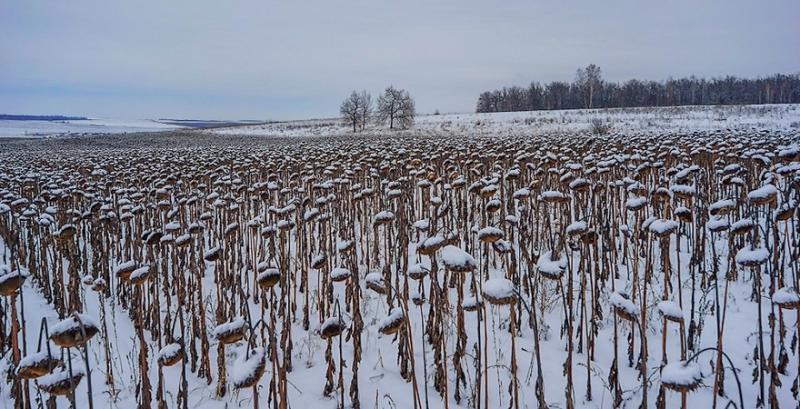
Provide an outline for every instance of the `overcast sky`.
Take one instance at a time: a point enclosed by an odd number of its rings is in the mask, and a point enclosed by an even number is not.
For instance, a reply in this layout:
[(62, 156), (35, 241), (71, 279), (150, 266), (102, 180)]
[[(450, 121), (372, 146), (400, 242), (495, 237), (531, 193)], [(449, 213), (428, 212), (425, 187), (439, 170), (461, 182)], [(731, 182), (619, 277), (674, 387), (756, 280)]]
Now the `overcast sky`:
[(159, 0), (116, 1), (102, 0), (0, 0), (0, 113), (65, 114), (125, 118), (284, 119), (337, 116), (339, 103), (353, 89), (368, 89), (374, 96), (389, 84), (408, 89), (415, 98), (419, 112), (472, 112), (480, 91), (533, 81), (572, 80), (577, 67), (597, 63), (608, 81), (635, 78), (660, 80), (694, 74), (707, 77), (728, 74), (747, 76), (800, 72), (800, 0), (543, 1), (429, 0), (420, 1), (336, 0), (281, 1)]

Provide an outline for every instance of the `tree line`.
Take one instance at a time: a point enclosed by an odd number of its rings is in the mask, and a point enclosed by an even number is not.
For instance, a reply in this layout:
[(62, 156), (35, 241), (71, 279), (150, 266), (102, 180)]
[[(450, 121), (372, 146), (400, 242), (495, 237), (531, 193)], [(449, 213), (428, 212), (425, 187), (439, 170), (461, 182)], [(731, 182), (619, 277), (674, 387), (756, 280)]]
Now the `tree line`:
[(568, 109), (699, 105), (800, 103), (800, 74), (779, 74), (751, 79), (732, 76), (708, 79), (692, 77), (657, 81), (632, 79), (625, 82), (608, 82), (603, 80), (600, 67), (590, 63), (586, 68), (578, 69), (573, 82), (555, 81), (545, 84), (533, 82), (526, 87), (514, 86), (481, 93), (477, 102), (476, 112), (501, 112)]
[(416, 114), (414, 100), (407, 91), (389, 86), (377, 99), (377, 108), (373, 107), (371, 95), (366, 91), (353, 91), (342, 103), (340, 107), (340, 113), (345, 124), (353, 129), (353, 132), (362, 131), (371, 120), (383, 124), (387, 124), (390, 129), (400, 128), (405, 129), (411, 127)]

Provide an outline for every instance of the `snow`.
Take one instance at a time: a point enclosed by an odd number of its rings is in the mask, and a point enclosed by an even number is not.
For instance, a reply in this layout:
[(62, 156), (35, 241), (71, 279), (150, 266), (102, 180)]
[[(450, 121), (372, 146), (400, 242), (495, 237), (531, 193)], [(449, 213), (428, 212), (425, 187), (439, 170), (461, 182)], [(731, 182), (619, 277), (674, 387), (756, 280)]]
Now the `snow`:
[(736, 206), (736, 202), (732, 199), (722, 199), (715, 202), (708, 206), (709, 213), (713, 213), (723, 209), (731, 209)]
[(150, 269), (150, 265), (146, 265), (137, 269), (132, 272), (129, 278), (130, 280), (135, 281), (140, 278), (145, 276), (149, 273)]
[(238, 229), (239, 228), (239, 224), (235, 222), (227, 225), (224, 230), (224, 234), (227, 235), (232, 232)]
[(65, 224), (58, 230), (57, 234), (60, 235), (65, 232), (71, 230), (73, 230), (74, 231), (76, 227), (74, 224)]
[(650, 225), (657, 220), (658, 220), (656, 216), (649, 216), (649, 217), (642, 221), (642, 223), (641, 228), (644, 230), (649, 230)]
[(651, 222), (648, 228), (650, 232), (660, 235), (662, 235), (673, 232), (679, 227), (679, 223), (677, 221), (665, 219), (658, 219)]
[(748, 198), (750, 201), (757, 200), (763, 200), (775, 195), (779, 192), (773, 184), (767, 184), (763, 186), (748, 193)]
[(468, 296), (466, 297), (465, 297), (462, 303), (462, 308), (467, 309), (472, 309), (477, 308), (482, 304), (482, 300), (478, 297), (474, 296)]
[(662, 383), (666, 383), (674, 385), (687, 386), (694, 385), (702, 379), (701, 369), (697, 363), (688, 363), (684, 361), (677, 361), (666, 365), (662, 368), (661, 375), (661, 379)]
[(586, 186), (590, 184), (589, 180), (585, 178), (576, 178), (571, 182), (569, 184), (569, 188), (571, 189), (575, 189), (584, 186)]
[(490, 195), (495, 193), (498, 189), (497, 185), (493, 184), (488, 184), (481, 189), (481, 193), (485, 195)]
[(370, 272), (372, 273), (368, 273), (365, 277), (365, 282), (383, 285), (383, 275), (379, 272)]
[(139, 132), (152, 132), (181, 129), (185, 127), (147, 119), (137, 120), (115, 119), (89, 119), (87, 120), (45, 121), (34, 121), (0, 120), (0, 138), (11, 137), (20, 137), (33, 138), (61, 136), (73, 136), (87, 134), (113, 134)]
[(175, 238), (175, 244), (179, 246), (180, 246), (187, 243), (191, 241), (191, 237), (190, 234), (184, 234)]
[(257, 277), (257, 281), (261, 281), (268, 278), (278, 276), (281, 274), (277, 268), (266, 268), (263, 272), (259, 273)]
[(477, 261), (467, 252), (453, 245), (448, 245), (441, 249), (441, 257), (444, 264), (449, 268), (455, 271), (468, 271), (477, 267)]
[(221, 336), (228, 333), (240, 330), (245, 327), (245, 323), (244, 318), (238, 317), (230, 321), (216, 326), (212, 333), (213, 337), (217, 339)]
[[(419, 115), (415, 120), (414, 129), (410, 131), (397, 131), (409, 133), (462, 135), (468, 132), (477, 135), (537, 135), (564, 132), (590, 132), (592, 121), (598, 119), (612, 124), (614, 132), (672, 131), (676, 132), (709, 131), (735, 129), (792, 130), (792, 124), (800, 121), (800, 105), (782, 104), (780, 105), (734, 106), (715, 107), (711, 106), (662, 107), (641, 108), (537, 111), (493, 113), (460, 113), (437, 115)], [(273, 137), (326, 137), (352, 135), (352, 128), (348, 127), (338, 118), (328, 118), (278, 122), (207, 129), (198, 132), (220, 135), (239, 135)], [(378, 131), (377, 126), (371, 125), (365, 130), (367, 134)]]
[(323, 254), (316, 254), (312, 259), (311, 264), (312, 266), (317, 264), (322, 263), (326, 260), (326, 256)]
[(745, 246), (736, 253), (735, 260), (738, 264), (744, 265), (753, 264), (763, 264), (767, 260), (769, 256), (769, 252), (766, 248), (762, 247), (758, 248), (752, 248), (752, 246)]
[(379, 224), (377, 223), (382, 223), (392, 221), (395, 217), (394, 213), (390, 211), (382, 211), (377, 213), (374, 217), (374, 223)]
[(330, 278), (335, 281), (338, 281), (343, 280), (350, 277), (351, 276), (351, 272), (350, 270), (345, 268), (337, 267), (338, 268), (333, 268), (330, 273)]
[(568, 225), (566, 229), (566, 233), (570, 235), (576, 234), (580, 234), (586, 231), (588, 227), (587, 228), (587, 223), (584, 221), (575, 221)]
[(217, 246), (218, 247), (211, 248), (204, 252), (204, 258), (208, 258), (212, 256), (216, 253), (220, 251), (221, 251), (221, 247)]
[(113, 272), (115, 276), (120, 276), (118, 275), (122, 272), (130, 272), (136, 269), (136, 263), (134, 260), (130, 260), (119, 264), (116, 266)]
[(635, 196), (634, 197), (630, 197), (626, 202), (625, 206), (629, 209), (634, 210), (634, 209), (638, 209), (647, 204), (647, 198), (643, 197)]
[(427, 238), (420, 243), (424, 247), (429, 248), (433, 246), (437, 246), (441, 244), (441, 243), (445, 241), (444, 237), (440, 235), (436, 235)]
[(57, 348), (53, 348), (49, 355), (46, 349), (45, 349), (40, 352), (34, 353), (29, 353), (28, 355), (21, 358), (18, 364), (19, 367), (29, 367), (40, 362), (49, 358), (58, 358), (59, 356)]
[[(41, 377), (36, 380), (38, 384), (43, 387), (49, 387), (54, 386), (59, 383), (65, 381), (69, 380), (71, 378), (69, 370), (65, 368), (59, 371), (54, 371), (47, 375)], [(80, 376), (85, 374), (85, 371), (78, 365), (74, 365), (72, 371), (72, 376)]]
[(265, 349), (260, 347), (255, 347), (250, 353), (249, 357), (245, 357), (245, 351), (243, 350), (240, 353), (234, 364), (231, 374), (231, 381), (236, 385), (244, 383), (249, 378), (253, 376), (261, 365), (263, 365), (265, 358)]
[(568, 197), (568, 196), (561, 192), (557, 191), (545, 191), (540, 194), (540, 199), (545, 201), (550, 200), (562, 200)]
[(28, 278), (26, 277), (28, 276), (21, 272), (17, 271), (10, 271), (7, 267), (4, 269), (0, 268), (0, 284), (2, 284), (11, 279), (19, 277)]
[(176, 343), (172, 343), (165, 346), (158, 352), (158, 356), (159, 360), (169, 359), (175, 356), (180, 352), (182, 348), (180, 344)]
[(309, 221), (320, 214), (320, 210), (317, 208), (310, 208), (305, 211), (303, 216), (303, 220), (305, 221)]
[(430, 269), (422, 263), (415, 263), (408, 266), (407, 275), (414, 277), (421, 277), (429, 273)]
[(658, 304), (658, 309), (664, 316), (675, 319), (682, 320), (683, 318), (683, 313), (681, 309), (677, 303), (673, 301), (660, 301)]
[(670, 191), (674, 193), (682, 194), (687, 195), (694, 195), (696, 192), (695, 186), (689, 185), (675, 184), (677, 185), (674, 185), (670, 186)]
[(547, 251), (538, 258), (537, 265), (538, 271), (552, 277), (561, 277), (567, 266), (567, 260), (565, 256), (561, 255), (558, 259), (553, 260), (553, 255), (551, 251)]
[(324, 332), (327, 328), (331, 328), (335, 326), (341, 328), (346, 327), (345, 321), (341, 318), (337, 316), (333, 316), (326, 319), (320, 326), (320, 332)]
[(800, 145), (792, 145), (779, 150), (778, 155), (780, 157), (791, 157), (800, 154)]
[(730, 225), (730, 229), (733, 231), (738, 231), (748, 229), (754, 226), (755, 226), (755, 222), (751, 219), (747, 218), (743, 219), (742, 219), (735, 222)]
[(503, 238), (503, 231), (498, 228), (492, 226), (488, 226), (479, 230), (477, 234), (479, 239), (482, 239), (490, 237), (498, 237)]
[(529, 197), (531, 192), (529, 188), (520, 188), (513, 193), (512, 197), (515, 199), (520, 199), (518, 200), (524, 199)]
[(493, 278), (485, 281), (482, 286), (484, 297), (488, 299), (498, 299), (514, 297), (515, 291), (512, 281), (504, 278)]
[(727, 218), (712, 216), (706, 224), (706, 226), (711, 232), (716, 232), (728, 229), (729, 225)]
[(613, 292), (609, 297), (609, 301), (612, 306), (625, 312), (629, 315), (636, 317), (639, 311), (638, 307), (628, 298), (624, 296), (619, 292)]
[(429, 219), (423, 219), (416, 221), (412, 224), (414, 228), (418, 229), (419, 230), (427, 230), (429, 227), (430, 223)]
[(86, 314), (79, 314), (77, 315), (80, 323), (73, 316), (68, 317), (49, 327), (50, 337), (81, 328), (79, 327), (81, 322), (85, 327), (92, 327), (99, 328), (99, 325), (94, 318)]
[(388, 315), (379, 322), (379, 328), (384, 328), (404, 318), (404, 314), (402, 308), (398, 307), (393, 307), (390, 311)]
[(773, 303), (780, 304), (794, 304), (800, 302), (800, 295), (796, 292), (794, 288), (790, 287), (782, 287), (775, 291), (772, 297)]
[(492, 243), (494, 249), (499, 252), (507, 252), (512, 250), (513, 248), (512, 244), (508, 241), (503, 239), (499, 239)]

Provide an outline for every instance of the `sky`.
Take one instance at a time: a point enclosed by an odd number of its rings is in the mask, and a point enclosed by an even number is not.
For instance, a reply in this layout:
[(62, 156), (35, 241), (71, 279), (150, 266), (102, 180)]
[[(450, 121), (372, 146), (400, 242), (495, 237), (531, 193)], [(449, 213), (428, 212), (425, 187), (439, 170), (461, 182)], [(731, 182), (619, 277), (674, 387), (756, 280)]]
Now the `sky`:
[(480, 92), (504, 86), (573, 79), (576, 68), (592, 63), (599, 65), (606, 80), (623, 81), (632, 78), (663, 80), (669, 77), (734, 75), (751, 77), (800, 71), (800, 0), (678, 0), (664, 1), (610, 0), (489, 1), (465, 0), (427, 1), (329, 0), (278, 1), (260, 0), (148, 0), (126, 1), (90, 0), (0, 0), (0, 113), (29, 114), (59, 114), (115, 118), (292, 119), (333, 117), (349, 91), (367, 89), (374, 97), (390, 84), (410, 91), (420, 112), (472, 112)]

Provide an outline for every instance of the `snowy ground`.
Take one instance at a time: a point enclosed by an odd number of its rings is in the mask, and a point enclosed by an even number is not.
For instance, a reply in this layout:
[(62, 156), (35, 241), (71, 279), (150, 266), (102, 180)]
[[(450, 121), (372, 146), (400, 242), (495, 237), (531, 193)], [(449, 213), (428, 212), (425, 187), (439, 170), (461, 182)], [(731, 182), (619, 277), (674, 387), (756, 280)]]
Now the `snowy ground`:
[[(485, 135), (500, 134), (536, 134), (560, 132), (588, 132), (594, 119), (610, 126), (612, 131), (623, 132), (652, 130), (701, 131), (728, 129), (754, 129), (761, 130), (800, 129), (800, 105), (757, 105), (753, 106), (710, 106), (542, 111), (477, 114), (473, 113), (430, 115), (418, 115), (413, 129), (404, 133), (437, 134), (456, 134), (466, 132)], [(22, 121), (0, 120), (0, 138), (17, 137), (48, 137), (168, 131), (187, 128), (176, 121), (109, 119), (90, 119), (86, 120), (52, 121)], [(281, 137), (316, 136), (343, 136), (351, 134), (351, 129), (343, 125), (338, 118), (328, 118), (227, 126), (197, 131), (213, 135), (231, 135)], [(370, 134), (379, 133), (385, 129), (381, 126), (372, 123), (365, 132)]]
[[(566, 172), (569, 166), (587, 161), (590, 155), (557, 158), (553, 151), (563, 155), (577, 155), (572, 148), (582, 141), (592, 118), (599, 117), (610, 124), (618, 136), (607, 136), (586, 149), (594, 150), (597, 156), (591, 159), (591, 166), (599, 166), (603, 162), (614, 163), (618, 160), (631, 166), (608, 165), (612, 176), (607, 180), (583, 167), (574, 168), (575, 176), (584, 176), (597, 185), (637, 177), (637, 164), (656, 162), (657, 155), (678, 147), (681, 152), (673, 165), (689, 173), (691, 162), (691, 150), (706, 143), (731, 147), (743, 144), (720, 156), (721, 163), (702, 162), (710, 168), (703, 175), (715, 175), (711, 168), (721, 172), (722, 167), (741, 159), (746, 166), (738, 170), (754, 188), (768, 169), (779, 189), (798, 198), (788, 185), (800, 167), (797, 161), (788, 164), (788, 171), (778, 176), (776, 153), (798, 140), (797, 122), (800, 118), (800, 106), (768, 106), (767, 107), (677, 108), (651, 110), (534, 112), (530, 113), (447, 115), (419, 117), (413, 138), (397, 137), (375, 142), (365, 138), (353, 142), (347, 138), (330, 138), (330, 143), (302, 138), (274, 144), (260, 142), (242, 146), (240, 139), (225, 139), (232, 135), (251, 135), (285, 137), (306, 135), (333, 136), (349, 135), (344, 127), (329, 121), (306, 121), (199, 131), (207, 134), (218, 135), (230, 146), (156, 149), (150, 146), (122, 146), (92, 150), (86, 147), (70, 147), (71, 152), (38, 153), (19, 151), (4, 154), (0, 148), (0, 177), (0, 191), (9, 187), (12, 180), (34, 179), (53, 174), (64, 186), (46, 187), (51, 191), (68, 192), (86, 181), (83, 174), (62, 171), (71, 167), (83, 170), (94, 169), (92, 180), (110, 181), (108, 185), (119, 183), (119, 179), (130, 175), (130, 169), (147, 169), (161, 175), (177, 175), (182, 178), (190, 178), (195, 169), (185, 165), (196, 161), (220, 173), (210, 176), (201, 165), (195, 180), (210, 181), (215, 190), (242, 184), (244, 191), (273, 171), (272, 165), (279, 166), (278, 160), (293, 159), (288, 163), (298, 163), (298, 169), (314, 168), (319, 182), (330, 182), (331, 186), (343, 184), (336, 192), (340, 199), (359, 190), (350, 188), (354, 179), (377, 186), (376, 201), (366, 211), (364, 220), (373, 220), (378, 207), (398, 213), (402, 210), (395, 200), (387, 199), (390, 190), (381, 185), (376, 169), (374, 175), (368, 171), (370, 167), (378, 168), (396, 158), (407, 155), (420, 159), (424, 169), (428, 166), (435, 167), (441, 177), (451, 177), (438, 160), (431, 160), (430, 154), (459, 156), (459, 163), (470, 158), (487, 161), (480, 166), (459, 168), (458, 172), (470, 183), (492, 185), (492, 178), (505, 189), (520, 188), (503, 176), (515, 169), (521, 173), (526, 186), (532, 185), (535, 178), (545, 179), (541, 194), (545, 188), (569, 191), (559, 180), (558, 172), (544, 171), (548, 166)], [(679, 312), (687, 322), (691, 319), (697, 320), (703, 329), (696, 341), (696, 350), (717, 345), (715, 322), (714, 287), (708, 284), (702, 289), (694, 281), (711, 280), (709, 272), (716, 266), (720, 279), (732, 266), (733, 255), (748, 241), (743, 238), (731, 239), (724, 232), (711, 236), (706, 225), (708, 203), (742, 192), (739, 188), (712, 184), (708, 189), (713, 195), (692, 208), (693, 222), (683, 224), (667, 241), (668, 259), (673, 272), (682, 271), (680, 280), (672, 273), (667, 284), (661, 269), (663, 261), (659, 240), (647, 235), (657, 227), (647, 227), (652, 215), (666, 213), (669, 218), (678, 217), (672, 211), (682, 202), (669, 196), (670, 206), (648, 208), (640, 213), (622, 212), (619, 219), (612, 220), (611, 243), (620, 256), (599, 267), (607, 273), (618, 274), (618, 278), (610, 278), (598, 293), (598, 300), (604, 315), (596, 320), (598, 330), (593, 360), (589, 360), (587, 352), (574, 352), (572, 364), (575, 406), (579, 408), (613, 408), (613, 391), (608, 388), (609, 373), (615, 352), (619, 355), (619, 376), (623, 397), (622, 408), (636, 408), (643, 397), (637, 366), (628, 364), (627, 341), (634, 325), (616, 318), (611, 304), (618, 299), (611, 290), (633, 292), (645, 285), (647, 317), (644, 324), (649, 355), (645, 365), (650, 385), (647, 390), (649, 407), (654, 407), (662, 376), (682, 378), (683, 374), (672, 371), (662, 374), (662, 345), (672, 363), (676, 362), (681, 350), (679, 325), (667, 323), (666, 337), (662, 338), (662, 320), (657, 309), (664, 287), (674, 286), (668, 298), (674, 301), (681, 299), (684, 306)], [(468, 249), (481, 267), (478, 280), (505, 278), (512, 263), (518, 263), (519, 273), (539, 283), (538, 293), (528, 301), (541, 310), (539, 334), (546, 401), (551, 408), (564, 408), (567, 384), (563, 371), (566, 354), (562, 325), (570, 318), (576, 323), (588, 321), (580, 313), (577, 304), (568, 318), (563, 302), (563, 288), (570, 282), (577, 289), (586, 274), (586, 266), (581, 264), (581, 251), (569, 251), (562, 282), (542, 279), (539, 274), (545, 267), (506, 255), (498, 255), (487, 246), (483, 249), (470, 231), (476, 232), (488, 224), (501, 226), (510, 245), (518, 250), (532, 246), (531, 241), (521, 240), (519, 230), (500, 216), (506, 212), (519, 218), (524, 226), (537, 231), (549, 225), (556, 230), (565, 231), (575, 215), (567, 210), (551, 221), (544, 218), (550, 210), (540, 210), (536, 190), (529, 200), (523, 202), (512, 197), (509, 189), (498, 193), (505, 206), (499, 214), (482, 216), (468, 221), (452, 215), (441, 219), (440, 223), (452, 223), (459, 232), (463, 231), (459, 246)], [(355, 233), (355, 285), (361, 285), (363, 293), (361, 308), (365, 325), (362, 341), (363, 355), (358, 381), (361, 392), (361, 408), (412, 408), (413, 402), (410, 383), (402, 379), (397, 361), (398, 343), (396, 338), (379, 334), (378, 330), (381, 320), (389, 314), (386, 297), (365, 288), (366, 274), (381, 267), (386, 253), (382, 246), (377, 263), (361, 246), (370, 238), (361, 236), (361, 224), (352, 223), (341, 230), (328, 231), (332, 243), (341, 242), (351, 227)], [(137, 403), (136, 391), (139, 380), (137, 357), (140, 348), (133, 322), (128, 311), (117, 302), (124, 288), (111, 280), (112, 291), (106, 299), (84, 286), (79, 287), (85, 313), (100, 321), (100, 310), (105, 310), (105, 324), (109, 326), (112, 363), (115, 374), (113, 386), (104, 383), (105, 356), (99, 336), (91, 340), (89, 350), (95, 408), (134, 409)], [(740, 268), (738, 278), (729, 282), (723, 299), (726, 303), (723, 344), (738, 371), (746, 408), (754, 407), (759, 391), (752, 376), (755, 365), (754, 347), (759, 339), (756, 323), (760, 305), (764, 321), (774, 306), (766, 288), (762, 288), (761, 304), (752, 300), (754, 278), (759, 275), (765, 282), (772, 276)], [(298, 322), (292, 322), (294, 370), (287, 376), (289, 384), (288, 392), (290, 408), (338, 408), (338, 391), (328, 398), (322, 396), (326, 371), (325, 354), (326, 343), (316, 331), (322, 318), (318, 306), (311, 304), (312, 327), (306, 332)], [(488, 408), (506, 408), (509, 404), (511, 345), (509, 307), (486, 304), (487, 332), (483, 333), (489, 370), (483, 374), (488, 381)], [(414, 343), (414, 361), (417, 366), (416, 378), (423, 396), (429, 396), (430, 408), (440, 408), (444, 406), (431, 378), (435, 370), (431, 348), (422, 338), (423, 318), (430, 314), (429, 303), (419, 308), (410, 303), (409, 326)], [(527, 324), (529, 316), (523, 312), (522, 325), (514, 341), (518, 367), (517, 373), (520, 408), (537, 408), (534, 390), (538, 367), (534, 354), (534, 332)], [(230, 244), (246, 262), (253, 264), (262, 260), (243, 244), (261, 237), (244, 228), (246, 222), (262, 216), (261, 227), (274, 226), (283, 218), (266, 209), (266, 205), (285, 206), (287, 198), (274, 192), (264, 207), (248, 207), (251, 197), (238, 203), (236, 197), (222, 204), (237, 204), (236, 221), (242, 225), (240, 236)], [(188, 372), (189, 394), (189, 409), (219, 409), (235, 407), (253, 407), (252, 390), (231, 391), (223, 398), (215, 397), (217, 372), (213, 369), (214, 380), (209, 384), (192, 372)], [(28, 354), (36, 350), (39, 333), (39, 322), (44, 318), (51, 326), (59, 321), (56, 311), (42, 296), (37, 284), (31, 279), (24, 284), (22, 292), (24, 303), (17, 297), (18, 308), (24, 308)], [(787, 331), (788, 364), (782, 374), (777, 375), (784, 386), (777, 389), (777, 400), (781, 408), (798, 407), (791, 384), (798, 376), (799, 351), (796, 344), (788, 347), (788, 341), (797, 336), (799, 310), (781, 312)], [(458, 405), (453, 397), (454, 375), (451, 360), (455, 346), (459, 296), (455, 288), (445, 289), (449, 301), (448, 320), (444, 323), (449, 369), (449, 408), (475, 407), (464, 397)], [(209, 211), (215, 216), (208, 226), (218, 228), (230, 220), (226, 209), (213, 204), (206, 192), (190, 190), (190, 184), (172, 184), (167, 194), (169, 205), (179, 209), (177, 193), (200, 196), (198, 207), (190, 212)], [(440, 226), (418, 232), (414, 227), (397, 224), (390, 236), (393, 241), (399, 228), (411, 231), (409, 249), (395, 249), (389, 269), (396, 268), (399, 251), (407, 251), (410, 264), (419, 263), (429, 267), (431, 258), (417, 253), (417, 244), (445, 230)], [(712, 361), (713, 353), (708, 353), (696, 361), (703, 381), (698, 390), (688, 394), (688, 408), (710, 408), (713, 379)], [(475, 313), (466, 312), (465, 317), (466, 355), (463, 359), (467, 385), (462, 386), (462, 396), (469, 394), (480, 367), (473, 366), (472, 357), (479, 329)], [(414, 208), (409, 211), (416, 218), (431, 217), (436, 212), (432, 205), (420, 205), (426, 196), (415, 182), (425, 179), (422, 172), (415, 176), (409, 176), (407, 204)], [(775, 261), (785, 268), (785, 286), (797, 285), (797, 241), (785, 240)], [(297, 221), (297, 227), (285, 233), (292, 266), (297, 268), (303, 255), (298, 255), (291, 244), (306, 228), (318, 233), (317, 224), (303, 222), (304, 207), (287, 216)], [(76, 235), (75, 244), (91, 257), (99, 257), (106, 267), (112, 269), (122, 261), (121, 254), (100, 253), (88, 239), (91, 235), (88, 230), (83, 230)], [(204, 272), (202, 298), (210, 311), (219, 299), (214, 289), (214, 275), (218, 265), (200, 260), (199, 268)], [(757, 225), (766, 226), (771, 216), (764, 211), (753, 211), (746, 203), (746, 198), (740, 198), (737, 209), (723, 219), (729, 222), (752, 218)], [(165, 401), (170, 409), (175, 407), (181, 366), (164, 368)], [(172, 279), (183, 272), (174, 267), (185, 256), (164, 243), (158, 254)], [(334, 344), (333, 355), (337, 363), (339, 358), (338, 341), (342, 340), (342, 356), (349, 364), (344, 370), (345, 388), (351, 386), (353, 343), (340, 337)], [(634, 194), (621, 187), (612, 194), (600, 193), (593, 205), (598, 212), (612, 210), (611, 199), (622, 200), (617, 207)], [(146, 332), (145, 340), (148, 345), (149, 376), (155, 392), (158, 369), (156, 362), (160, 341)], [(651, 133), (656, 129), (672, 138), (663, 146), (655, 147), (659, 140), (649, 139), (651, 143), (632, 146), (624, 134), (629, 133), (638, 135)], [(121, 215), (131, 207), (118, 199), (129, 194), (116, 192), (106, 197), (99, 195), (91, 198), (109, 206), (105, 211)], [(754, 137), (750, 131), (726, 135), (707, 132), (696, 137), (680, 135), (691, 130), (709, 131), (727, 129), (767, 129), (775, 132), (764, 138)], [(763, 244), (774, 249), (777, 239), (787, 239), (798, 226), (796, 214), (771, 234), (775, 234)], [(53, 259), (60, 253), (49, 247), (47, 238), (58, 229), (54, 222), (29, 236), (37, 238), (46, 250), (45, 259)], [(324, 206), (315, 200), (328, 197), (325, 192), (308, 189), (312, 204), (343, 218), (350, 213), (336, 210), (338, 200)], [(537, 165), (545, 176), (523, 167), (514, 167), (515, 161), (510, 157), (523, 153), (537, 158)], [(738, 400), (736, 385), (729, 369), (725, 378), (726, 397), (720, 399), (718, 407)], [(229, 373), (236, 370), (236, 359), (242, 352), (242, 342), (226, 349), (226, 363)], [(128, 224), (120, 223), (110, 236), (116, 241), (128, 236), (132, 225), (141, 231), (142, 225), (137, 221)], [(275, 376), (269, 365), (260, 383), (260, 408), (266, 407), (267, 384)], [(459, 203), (461, 196), (443, 188), (440, 183), (430, 188), (433, 195)], [(0, 381), (0, 408), (13, 407), (8, 383)], [(157, 228), (165, 228), (166, 218), (162, 213), (145, 211), (146, 224), (155, 223)], [(556, 131), (564, 132), (564, 140), (516, 137), (538, 132), (547, 133)], [(649, 286), (643, 284), (642, 273), (649, 257), (644, 254), (652, 254), (654, 275)], [(486, 202), (469, 195), (464, 195), (465, 206), (480, 213)], [(583, 216), (592, 228), (598, 230), (609, 221), (594, 213)], [(347, 256), (335, 245), (327, 248), (332, 263), (341, 263)], [(689, 266), (694, 253), (692, 247), (703, 236), (707, 242), (694, 266)], [(88, 382), (84, 379), (76, 390), (79, 408), (84, 408)], [(680, 407), (680, 394), (667, 391), (666, 408)], [(346, 284), (333, 284), (333, 298), (344, 303)], [(633, 361), (642, 346), (638, 331), (634, 331), (631, 343)], [(0, 240), (0, 263), (11, 264), (8, 246)], [(183, 234), (190, 220), (183, 211), (174, 216)], [(212, 233), (207, 229), (195, 243), (203, 248), (209, 247)], [(26, 210), (32, 210), (28, 217), (42, 217), (47, 209), (32, 203)], [(679, 186), (674, 175), (661, 180), (655, 175), (650, 180), (668, 186)], [(535, 244), (537, 254), (544, 253), (550, 247), (543, 233), (542, 239)], [(319, 290), (316, 286), (320, 272), (312, 269), (309, 278), (312, 293)], [(6, 352), (0, 361), (0, 373), (5, 374), (12, 365)], [(217, 361), (217, 343), (211, 340), (210, 360), (214, 369)], [(486, 152), (495, 150), (514, 154), (487, 160)], [(760, 340), (768, 345), (778, 343), (767, 329)], [(260, 316), (261, 307), (249, 299), (248, 304), (256, 319)], [(21, 189), (2, 192), (5, 197), (13, 197), (31, 190)], [(145, 255), (154, 251), (136, 242), (135, 252)], [(29, 159), (44, 159), (41, 163), (47, 170), (30, 167)], [(65, 207), (56, 210), (59, 221), (69, 220)], [(395, 285), (399, 286), (408, 269), (397, 270)], [(431, 295), (431, 279), (424, 279), (421, 289)], [(440, 252), (438, 277), (444, 277), (442, 262), (446, 255)], [(324, 160), (339, 158), (337, 165), (324, 168)], [(80, 204), (79, 213), (88, 207), (89, 196), (75, 195), (86, 198)], [(586, 340), (586, 331), (579, 334), (575, 328), (574, 341)], [(215, 326), (213, 313), (206, 315), (208, 329)], [(490, 285), (488, 289), (502, 294), (503, 285)], [(616, 348), (612, 341), (617, 325), (620, 340)], [(99, 222), (92, 220), (79, 222), (82, 229)], [(594, 254), (606, 254), (606, 244), (600, 244)], [(402, 172), (413, 168), (402, 162), (396, 167)], [(59, 407), (67, 407), (67, 400), (62, 397), (58, 399)], [(612, 153), (603, 150), (612, 145), (621, 147)], [(0, 221), (13, 220), (9, 212), (1, 216)], [(155, 205), (154, 197), (145, 196), (144, 202)], [(696, 309), (690, 317), (688, 303), (696, 304)], [(139, 173), (133, 172), (133, 186), (139, 182)], [(453, 134), (452, 138), (428, 137), (440, 134)], [(244, 164), (240, 169), (228, 171), (232, 164)], [(624, 231), (636, 231), (635, 240), (626, 235)], [(587, 400), (587, 389), (591, 382), (592, 400)], [(76, 354), (75, 365), (80, 368), (84, 365)], [(689, 176), (698, 187), (700, 176)], [(304, 303), (299, 296), (297, 310), (302, 310)], [(238, 274), (254, 274), (245, 267)], [(319, 241), (325, 246), (325, 237), (313, 236)], [(781, 195), (777, 202), (782, 204), (788, 201)], [(634, 280), (633, 270), (638, 270), (639, 280)], [(67, 275), (67, 265), (62, 265), (63, 274)], [(148, 185), (142, 189), (149, 192), (153, 186)], [(387, 243), (382, 235), (377, 243)], [(369, 163), (365, 158), (376, 153)], [(418, 291), (414, 283), (409, 291)], [(345, 405), (350, 401), (345, 391)], [(162, 306), (159, 317), (166, 314)], [(50, 143), (54, 141), (40, 141), (31, 143)], [(712, 254), (717, 254), (718, 260), (712, 260)], [(626, 185), (636, 188), (636, 182)], [(29, 226), (25, 222), (14, 226)], [(594, 296), (584, 292), (585, 298)]]
[[(457, 134), (466, 132), (485, 135), (500, 134), (534, 134), (568, 132), (589, 132), (592, 120), (599, 120), (610, 126), (613, 132), (623, 132), (652, 130), (687, 131), (703, 131), (727, 129), (752, 129), (763, 130), (800, 129), (800, 105), (760, 105), (756, 106), (703, 106), (646, 108), (543, 111), (473, 114), (419, 115), (411, 133)], [(219, 128), (204, 131), (212, 134), (281, 137), (314, 136), (341, 136), (351, 134), (352, 130), (341, 123), (340, 119), (317, 119)], [(366, 133), (380, 133), (384, 128), (373, 124)]]
[(184, 128), (180, 126), (160, 122), (153, 120), (97, 119), (90, 119), (86, 120), (40, 121), (0, 120), (0, 138), (19, 138), (73, 136), (89, 134), (111, 134), (141, 132), (152, 132), (173, 130)]

